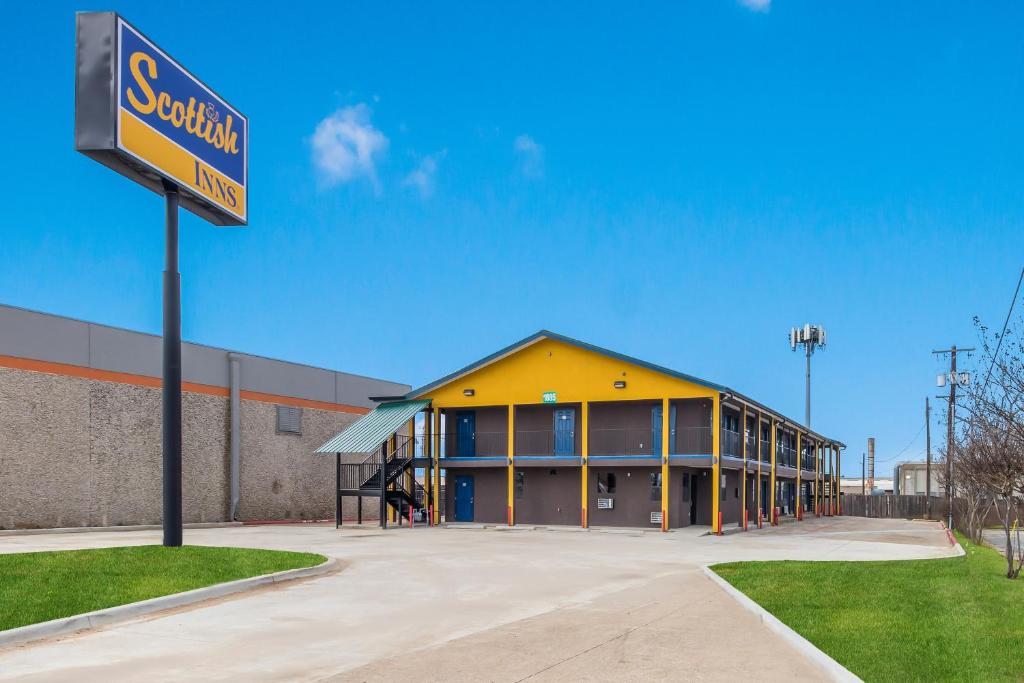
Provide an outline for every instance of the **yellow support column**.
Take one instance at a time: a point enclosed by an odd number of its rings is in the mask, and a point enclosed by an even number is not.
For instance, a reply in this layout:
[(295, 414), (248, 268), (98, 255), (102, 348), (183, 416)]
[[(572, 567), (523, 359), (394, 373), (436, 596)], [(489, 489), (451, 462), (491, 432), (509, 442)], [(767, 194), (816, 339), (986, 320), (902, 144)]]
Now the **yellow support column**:
[(832, 515), (836, 515), (836, 444), (834, 443), (828, 447), (828, 514)]
[(743, 463), (741, 487), (742, 492), (741, 497), (741, 517), (739, 521), (744, 531), (747, 531), (747, 433), (747, 408), (744, 403), (742, 411), (742, 425), (740, 431), (742, 442), (742, 455)]
[(712, 424), (712, 472), (713, 476), (712, 485), (712, 532), (718, 534), (722, 532), (719, 516), (720, 512), (721, 478), (721, 394), (716, 394), (713, 399)]
[(757, 525), (760, 527), (762, 504), (761, 494), (762, 482), (762, 463), (760, 451), (761, 451), (761, 421), (762, 417), (760, 412), (756, 415), (755, 426), (755, 443), (758, 471), (757, 469), (756, 493), (755, 497), (759, 524)]
[(795, 510), (796, 520), (802, 519), (802, 511), (803, 503), (801, 495), (802, 471), (802, 434), (798, 429), (796, 446), (797, 462), (796, 488), (795, 495), (796, 501)]
[(826, 464), (825, 460), (827, 451), (827, 445), (822, 442), (820, 450), (820, 459), (819, 463), (820, 471), (820, 483), (821, 489), (819, 497), (820, 499), (820, 512), (821, 516), (826, 516)]
[(836, 486), (835, 505), (836, 503), (835, 512), (836, 515), (841, 515), (841, 491), (839, 487), (841, 476), (841, 450), (837, 447), (835, 452), (836, 454), (836, 467), (835, 478)]
[[(388, 454), (393, 458), (397, 445), (397, 433), (393, 433), (388, 440)], [(394, 523), (396, 518), (395, 509), (389, 505), (386, 505), (388, 519), (389, 523)], [(394, 489), (394, 484), (390, 484), (386, 487), (389, 491)], [(388, 470), (386, 463), (384, 469), (382, 472), (382, 480), (383, 478), (383, 473)], [(385, 459), (387, 461), (387, 455)]]
[(445, 505), (445, 501), (441, 499), (441, 494), (440, 455), (441, 412), (440, 408), (433, 408), (433, 418), (432, 448), (434, 485), (433, 489), (435, 493), (433, 515), (435, 525), (440, 524), (441, 518), (441, 512)]
[(814, 495), (815, 515), (820, 517), (820, 505), (819, 501), (820, 495), (820, 466), (821, 444), (820, 442), (816, 442), (814, 447), (815, 449), (815, 474)]
[[(415, 457), (415, 416), (408, 421), (408, 431), (409, 441), (407, 447), (408, 451), (406, 457)], [(405, 490), (410, 492), (414, 500), (416, 491), (415, 464), (413, 464), (405, 474), (406, 486)]]
[(777, 426), (774, 418), (771, 418), (770, 425), (770, 435), (771, 439), (770, 452), (770, 472), (769, 511), (770, 525), (776, 525), (776, 520), (775, 512), (776, 504), (776, 454), (777, 432)]
[(669, 530), (669, 471), (670, 439), (670, 403), (668, 398), (662, 398), (662, 456), (661, 479), (661, 496), (662, 532)]
[(507, 454), (508, 470), (507, 493), (507, 523), (510, 527), (514, 525), (514, 482), (515, 478), (514, 465), (514, 426), (515, 406), (510, 404), (508, 407), (507, 430)]
[(829, 448), (828, 477), (829, 481), (828, 492), (828, 515), (831, 516), (834, 514), (834, 467), (833, 463), (834, 453), (834, 445), (830, 443)]
[(589, 429), (588, 425), (589, 413), (589, 405), (587, 401), (583, 401), (581, 405), (581, 500), (581, 528), (588, 528), (589, 523), (588, 516), (588, 479)]
[(425, 502), (427, 515), (426, 518), (428, 525), (432, 525), (434, 522), (432, 509), (434, 505), (433, 496), (433, 466), (431, 426), (432, 426), (432, 411), (428, 409), (423, 412), (424, 420), (423, 419), (424, 428), (422, 444), (422, 456), (427, 462), (424, 473)]

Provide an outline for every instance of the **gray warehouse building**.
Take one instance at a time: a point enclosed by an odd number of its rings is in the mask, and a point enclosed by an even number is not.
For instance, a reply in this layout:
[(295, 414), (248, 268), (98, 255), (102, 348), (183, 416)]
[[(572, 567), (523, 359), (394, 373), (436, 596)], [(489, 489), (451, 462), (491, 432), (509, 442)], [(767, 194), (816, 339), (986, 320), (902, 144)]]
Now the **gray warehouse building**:
[[(161, 338), (153, 335), (0, 305), (0, 529), (157, 524), (161, 515)], [(310, 456), (318, 446), (371, 409), (370, 396), (406, 394), (408, 385), (185, 342), (182, 349), (183, 379), (183, 487), (185, 523), (200, 522), (322, 519), (334, 517), (333, 461)], [(355, 501), (347, 500), (345, 515), (355, 515)]]

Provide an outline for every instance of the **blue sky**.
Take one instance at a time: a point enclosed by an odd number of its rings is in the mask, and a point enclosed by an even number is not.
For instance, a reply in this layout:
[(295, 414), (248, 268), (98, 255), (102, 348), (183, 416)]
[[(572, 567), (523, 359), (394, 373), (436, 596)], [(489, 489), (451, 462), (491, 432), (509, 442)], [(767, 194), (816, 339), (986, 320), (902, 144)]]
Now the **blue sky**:
[[(254, 4), (243, 16), (237, 3), (120, 3), (96, 9), (116, 9), (250, 117), (250, 227), (217, 229), (188, 214), (182, 217), (183, 335), (190, 340), (420, 385), (543, 327), (732, 386), (797, 418), (803, 414), (803, 364), (785, 341), (790, 326), (815, 321), (827, 326), (831, 344), (814, 358), (814, 427), (849, 443), (846, 472), (853, 475), (868, 435), (878, 437), (879, 475), (895, 460), (923, 454), (923, 397), (936, 394), (934, 348), (975, 342), (972, 315), (1001, 325), (1022, 263), (1022, 19), (1020, 3), (854, 2), (708, 0), (686, 3), (648, 3), (630, 12), (618, 3), (487, 3), (470, 12), (457, 3)], [(6, 210), (0, 225), (0, 302), (159, 333), (162, 250), (162, 200), (72, 150), (74, 6), (54, 2), (13, 4), (3, 70)]]

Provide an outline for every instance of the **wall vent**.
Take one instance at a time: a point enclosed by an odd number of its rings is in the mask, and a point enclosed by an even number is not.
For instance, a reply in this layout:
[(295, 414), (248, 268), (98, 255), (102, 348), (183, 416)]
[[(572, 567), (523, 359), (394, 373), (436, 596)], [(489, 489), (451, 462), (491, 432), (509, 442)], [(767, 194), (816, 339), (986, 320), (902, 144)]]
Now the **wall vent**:
[(662, 514), (659, 510), (658, 512), (650, 512), (650, 523), (655, 524), (662, 525)]
[(300, 407), (277, 405), (277, 433), (301, 434), (301, 426), (302, 408)]
[(614, 499), (610, 498), (597, 498), (597, 509), (614, 509)]

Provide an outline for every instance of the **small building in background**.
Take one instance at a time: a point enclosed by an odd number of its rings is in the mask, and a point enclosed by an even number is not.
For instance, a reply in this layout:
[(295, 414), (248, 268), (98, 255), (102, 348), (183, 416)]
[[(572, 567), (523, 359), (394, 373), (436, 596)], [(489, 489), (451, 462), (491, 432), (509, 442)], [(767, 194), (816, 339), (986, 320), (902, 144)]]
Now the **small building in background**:
[[(894, 494), (899, 495), (926, 495), (928, 490), (927, 483), (928, 478), (927, 463), (923, 462), (903, 462), (897, 464), (894, 470)], [(940, 497), (944, 495), (944, 490), (939, 481), (938, 475), (941, 470), (941, 464), (935, 462), (931, 463), (931, 496)]]

